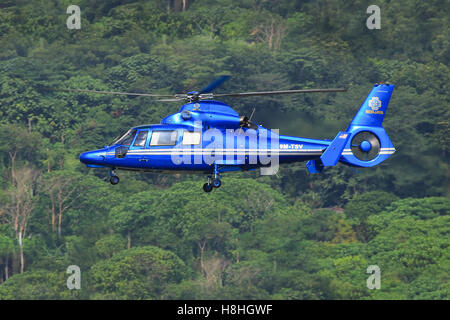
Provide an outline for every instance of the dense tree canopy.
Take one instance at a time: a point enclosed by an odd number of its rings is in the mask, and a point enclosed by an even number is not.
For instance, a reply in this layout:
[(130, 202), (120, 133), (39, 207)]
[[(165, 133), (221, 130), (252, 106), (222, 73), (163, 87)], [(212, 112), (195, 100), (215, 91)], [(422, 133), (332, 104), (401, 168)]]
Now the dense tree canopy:
[[(369, 30), (366, 25), (368, 1), (171, 0), (167, 1), (121, 0), (80, 0), (81, 29), (69, 30), (66, 25), (68, 1), (6, 1), (0, 3), (0, 299), (449, 299), (449, 156), (449, 17), (447, 1), (377, 1), (382, 17), (380, 30)], [(330, 139), (346, 127), (375, 82), (385, 81), (396, 84), (384, 125), (398, 152), (376, 168), (358, 169), (342, 166), (325, 169), (321, 175), (308, 175), (303, 163), (283, 166), (277, 176), (259, 176), (256, 172), (224, 174), (222, 187), (209, 195), (200, 191), (204, 177), (171, 175), (125, 173), (119, 186), (107, 184), (108, 172), (84, 168), (77, 159), (80, 152), (105, 146), (133, 125), (159, 122), (163, 117), (180, 109), (178, 104), (158, 102), (146, 97), (130, 97), (49, 91), (48, 87), (137, 92), (176, 93), (199, 89), (220, 73), (233, 75), (217, 92), (225, 92), (350, 86), (346, 93), (223, 100), (242, 114), (250, 114), (255, 106), (254, 120), (268, 128), (278, 128), (284, 134)], [(381, 267), (381, 290), (370, 290), (365, 286), (370, 264)], [(81, 267), (81, 290), (69, 290), (66, 285), (69, 265)]]

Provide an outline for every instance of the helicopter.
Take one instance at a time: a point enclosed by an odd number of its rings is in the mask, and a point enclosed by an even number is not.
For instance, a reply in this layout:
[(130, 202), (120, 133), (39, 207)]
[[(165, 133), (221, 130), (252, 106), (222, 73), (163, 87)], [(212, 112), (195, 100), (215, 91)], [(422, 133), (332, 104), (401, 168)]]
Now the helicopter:
[(204, 192), (210, 192), (222, 185), (222, 173), (260, 169), (262, 175), (271, 175), (276, 173), (280, 164), (306, 161), (306, 167), (309, 174), (320, 173), (326, 167), (335, 166), (339, 163), (354, 167), (372, 167), (384, 161), (396, 151), (382, 124), (394, 88), (392, 84), (376, 83), (371, 90), (345, 131), (338, 132), (334, 139), (323, 140), (281, 135), (275, 130), (269, 130), (251, 120), (254, 110), (250, 117), (241, 115), (230, 106), (215, 99), (226, 97), (240, 97), (325, 92), (345, 92), (348, 88), (328, 89), (308, 89), (214, 94), (214, 90), (230, 77), (220, 76), (201, 90), (171, 95), (74, 89), (61, 89), (65, 91), (104, 94), (154, 97), (165, 102), (184, 102), (179, 111), (162, 119), (159, 124), (140, 125), (130, 129), (110, 146), (82, 153), (79, 158), (87, 167), (109, 169), (111, 185), (117, 185), (121, 179), (115, 174), (117, 170), (169, 173), (197, 173), (207, 175), (207, 180), (203, 187)]

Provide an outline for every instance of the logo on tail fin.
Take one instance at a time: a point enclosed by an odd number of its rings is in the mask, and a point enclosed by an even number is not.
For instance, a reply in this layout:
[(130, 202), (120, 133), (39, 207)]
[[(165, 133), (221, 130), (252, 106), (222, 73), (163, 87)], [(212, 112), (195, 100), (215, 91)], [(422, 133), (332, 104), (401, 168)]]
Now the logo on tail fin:
[(377, 97), (372, 97), (368, 102), (368, 106), (369, 106), (371, 110), (366, 110), (366, 113), (369, 114), (383, 114), (383, 111), (378, 111), (379, 107), (380, 109), (382, 105), (381, 100)]

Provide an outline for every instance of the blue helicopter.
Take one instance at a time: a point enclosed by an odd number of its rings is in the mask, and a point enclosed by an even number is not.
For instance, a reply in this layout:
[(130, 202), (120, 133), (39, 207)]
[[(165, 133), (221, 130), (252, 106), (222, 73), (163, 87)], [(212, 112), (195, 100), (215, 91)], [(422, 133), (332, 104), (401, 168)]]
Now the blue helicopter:
[(281, 135), (275, 130), (269, 130), (252, 121), (252, 116), (241, 116), (227, 104), (213, 99), (224, 97), (239, 97), (321, 92), (342, 92), (348, 89), (311, 89), (215, 94), (211, 92), (230, 77), (221, 76), (200, 91), (194, 91), (183, 94), (170, 95), (67, 89), (65, 91), (157, 97), (162, 101), (182, 101), (186, 102), (177, 113), (168, 116), (161, 120), (160, 124), (143, 125), (132, 128), (110, 146), (106, 146), (102, 149), (85, 152), (80, 155), (80, 161), (91, 168), (108, 168), (110, 172), (110, 183), (114, 185), (119, 183), (119, 177), (115, 174), (116, 170), (126, 170), (169, 173), (198, 173), (207, 175), (207, 182), (202, 186), (205, 193), (221, 186), (221, 174), (225, 172), (254, 170), (259, 168), (262, 174), (270, 175), (276, 173), (279, 164), (307, 161), (306, 166), (309, 173), (320, 173), (324, 167), (335, 166), (339, 162), (345, 165), (357, 167), (373, 167), (386, 159), (396, 151), (382, 124), (394, 86), (390, 84), (376, 83), (345, 131), (339, 132), (333, 140), (322, 140)]

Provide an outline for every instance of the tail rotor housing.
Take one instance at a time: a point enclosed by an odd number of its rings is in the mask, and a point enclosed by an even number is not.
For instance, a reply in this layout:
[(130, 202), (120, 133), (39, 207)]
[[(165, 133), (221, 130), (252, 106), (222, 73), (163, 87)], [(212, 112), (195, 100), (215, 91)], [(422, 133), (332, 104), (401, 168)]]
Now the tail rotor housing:
[(369, 131), (361, 131), (354, 136), (351, 141), (351, 151), (355, 157), (362, 161), (368, 161), (372, 160), (379, 155), (381, 146), (379, 140), (376, 135)]

